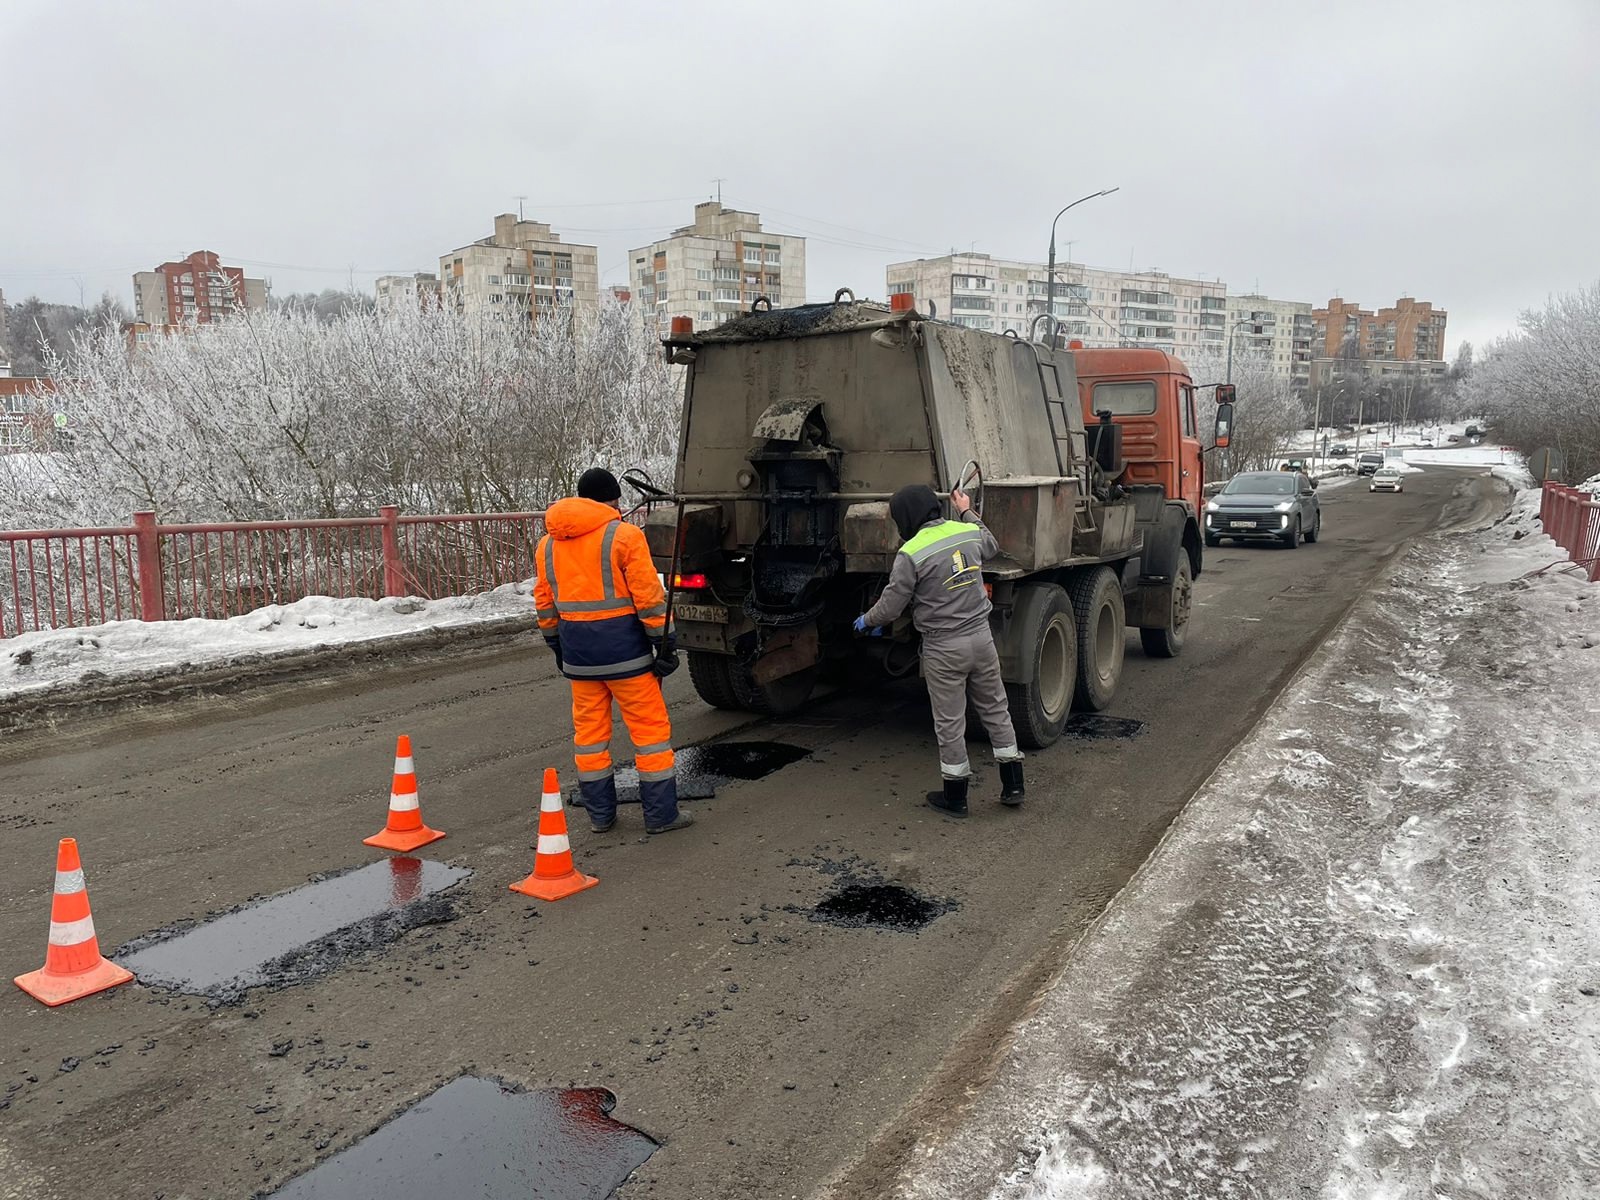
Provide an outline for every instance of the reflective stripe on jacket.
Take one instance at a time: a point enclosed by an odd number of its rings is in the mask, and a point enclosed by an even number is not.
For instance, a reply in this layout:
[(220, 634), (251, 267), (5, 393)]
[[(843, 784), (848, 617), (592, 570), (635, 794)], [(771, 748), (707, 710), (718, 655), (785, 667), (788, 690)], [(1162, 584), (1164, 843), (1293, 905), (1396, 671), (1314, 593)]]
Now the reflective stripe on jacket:
[(892, 566), (889, 581), (878, 601), (865, 616), (870, 626), (887, 626), (910, 606), (914, 626), (924, 637), (955, 636), (972, 632), (985, 626), (992, 607), (982, 583), (982, 562), (998, 554), (998, 542), (980, 522), (969, 514), (969, 520), (934, 520), (926, 523), (901, 546)]
[(641, 529), (623, 522), (615, 507), (582, 498), (567, 498), (552, 504), (545, 517), (547, 533), (537, 547), (534, 597), (539, 627), (546, 636), (559, 636), (564, 674), (573, 679), (609, 680), (626, 678), (649, 672), (654, 656), (650, 641), (668, 630), (665, 596)]

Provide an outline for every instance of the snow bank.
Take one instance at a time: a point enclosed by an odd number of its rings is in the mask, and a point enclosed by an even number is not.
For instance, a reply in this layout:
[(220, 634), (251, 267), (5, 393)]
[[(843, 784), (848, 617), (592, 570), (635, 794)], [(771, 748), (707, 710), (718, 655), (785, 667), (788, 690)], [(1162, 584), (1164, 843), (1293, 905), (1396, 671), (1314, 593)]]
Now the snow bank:
[(18, 698), (30, 692), (81, 682), (103, 683), (160, 669), (218, 666), (250, 657), (356, 643), (406, 634), (464, 626), (532, 613), (531, 582), (521, 582), (478, 595), (442, 599), (392, 598), (374, 601), (311, 596), (288, 605), (273, 605), (227, 620), (192, 619), (168, 622), (115, 621), (95, 626), (24, 634), (0, 642), (0, 699)]
[(1414, 547), (1350, 618), (1181, 815), (1161, 847), (1093, 929), (1027, 1022), (962, 1128), (916, 1145), (895, 1195), (1003, 1200), (1318, 1196), (1328, 1200), (1423, 1200), (1501, 1197), (1577, 1200), (1600, 1193), (1600, 1111), (1592, 1095), (1600, 1064), (1600, 794), (1600, 587), (1550, 562), (1561, 554), (1536, 528), (1537, 493), (1523, 493), (1509, 516), (1482, 531), (1442, 535)]

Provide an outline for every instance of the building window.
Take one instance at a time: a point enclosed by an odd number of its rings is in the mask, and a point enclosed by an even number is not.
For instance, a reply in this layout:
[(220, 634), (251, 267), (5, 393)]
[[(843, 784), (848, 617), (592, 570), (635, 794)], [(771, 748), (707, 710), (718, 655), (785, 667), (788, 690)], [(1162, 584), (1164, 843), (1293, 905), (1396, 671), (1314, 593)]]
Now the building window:
[(712, 279), (712, 270), (701, 268), (695, 270), (695, 279), (703, 281), (708, 281)]
[(712, 299), (712, 292), (709, 290), (697, 290), (697, 299), (701, 301), (708, 301)]
[(770, 248), (765, 251), (764, 260), (767, 265), (780, 265), (780, 250)]
[(747, 264), (760, 265), (762, 258), (762, 253), (759, 248), (746, 246), (744, 250), (743, 261)]
[(501, 282), (501, 276), (496, 274), (491, 274), (486, 278), (489, 285), (499, 285)]

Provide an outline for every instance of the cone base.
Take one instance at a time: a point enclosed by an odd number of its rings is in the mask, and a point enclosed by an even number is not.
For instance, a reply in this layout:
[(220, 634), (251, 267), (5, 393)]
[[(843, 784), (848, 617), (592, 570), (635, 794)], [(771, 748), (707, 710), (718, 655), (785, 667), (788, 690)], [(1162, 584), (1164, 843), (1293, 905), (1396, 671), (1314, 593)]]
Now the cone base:
[(574, 869), (571, 873), (555, 878), (541, 878), (535, 873), (516, 883), (510, 885), (509, 890), (547, 901), (556, 901), (597, 885), (599, 878), (587, 876)]
[(102, 957), (98, 964), (86, 971), (68, 974), (50, 974), (43, 968), (14, 978), (16, 985), (33, 997), (48, 1006), (54, 1007), (131, 981), (134, 977), (132, 972)]
[(423, 826), (419, 829), (399, 832), (385, 828), (377, 834), (362, 840), (363, 844), (398, 852), (408, 852), (441, 839), (447, 834), (443, 831)]

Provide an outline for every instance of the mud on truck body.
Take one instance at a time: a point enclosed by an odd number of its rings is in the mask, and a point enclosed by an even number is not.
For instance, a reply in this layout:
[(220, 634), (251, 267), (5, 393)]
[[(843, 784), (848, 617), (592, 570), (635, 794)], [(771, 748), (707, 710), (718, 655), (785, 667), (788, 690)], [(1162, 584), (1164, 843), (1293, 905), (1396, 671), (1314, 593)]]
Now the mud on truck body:
[(925, 482), (944, 497), (956, 485), (967, 487), (1002, 550), (982, 568), (994, 605), (992, 623), (1018, 733), (1024, 745), (1041, 748), (1058, 738), (1073, 705), (1099, 710), (1111, 703), (1121, 674), (1126, 627), (1138, 627), (1146, 653), (1171, 658), (1183, 645), (1202, 548), (1197, 512), (1203, 479), (1192, 383), (1182, 363), (1160, 351), (1063, 349), (932, 320), (897, 296), (893, 307), (853, 301), (754, 311), (698, 335), (680, 318), (664, 342), (670, 360), (687, 366), (674, 494), (647, 517), (645, 529), (657, 568), (672, 575), (677, 636), (699, 695), (713, 706), (772, 714), (798, 708), (824, 673), (848, 683), (908, 675), (918, 668), (918, 643), (908, 617), (877, 638), (855, 634), (851, 624), (881, 593), (900, 541), (886, 502), (901, 485)]

